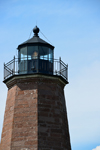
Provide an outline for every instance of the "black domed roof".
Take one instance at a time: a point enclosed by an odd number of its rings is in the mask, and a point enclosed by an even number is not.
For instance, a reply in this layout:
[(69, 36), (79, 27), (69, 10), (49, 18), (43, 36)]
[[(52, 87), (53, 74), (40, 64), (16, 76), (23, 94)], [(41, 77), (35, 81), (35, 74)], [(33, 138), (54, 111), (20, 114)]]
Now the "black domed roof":
[(53, 46), (40, 38), (39, 38), (38, 34), (40, 30), (37, 26), (33, 29), (34, 35), (31, 39), (30, 39), (19, 45), (18, 44), (18, 49), (25, 46), (29, 46), (32, 45), (30, 46), (35, 45), (42, 45), (40, 46), (44, 45), (43, 46), (51, 47), (49, 48), (54, 49), (54, 46)]

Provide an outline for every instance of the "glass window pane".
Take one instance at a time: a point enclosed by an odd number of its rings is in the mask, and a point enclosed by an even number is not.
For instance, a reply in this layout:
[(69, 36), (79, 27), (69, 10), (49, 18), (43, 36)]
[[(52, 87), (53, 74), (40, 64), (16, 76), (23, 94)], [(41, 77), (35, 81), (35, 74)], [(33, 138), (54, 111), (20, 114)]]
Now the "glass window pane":
[(19, 54), (20, 61), (19, 62), (19, 74), (23, 74), (27, 73), (27, 47), (24, 47), (20, 49)]
[(52, 62), (53, 62), (53, 50), (49, 48), (49, 61)]
[(24, 47), (20, 49), (20, 56), (21, 60), (27, 60), (27, 47)]
[(39, 58), (38, 57), (38, 46), (28, 46), (28, 60), (35, 59)]
[(49, 60), (49, 48), (44, 46), (39, 46), (39, 53), (40, 59)]

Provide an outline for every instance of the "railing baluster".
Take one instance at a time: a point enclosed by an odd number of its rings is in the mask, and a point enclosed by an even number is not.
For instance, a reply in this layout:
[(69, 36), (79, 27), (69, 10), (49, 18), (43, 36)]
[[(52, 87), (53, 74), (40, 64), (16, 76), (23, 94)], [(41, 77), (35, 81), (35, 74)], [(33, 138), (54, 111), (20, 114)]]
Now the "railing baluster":
[(59, 57), (60, 67), (60, 76), (61, 74), (61, 57)]
[(5, 62), (4, 64), (4, 80), (5, 78)]
[(15, 55), (14, 57), (14, 66), (13, 71), (15, 75)]

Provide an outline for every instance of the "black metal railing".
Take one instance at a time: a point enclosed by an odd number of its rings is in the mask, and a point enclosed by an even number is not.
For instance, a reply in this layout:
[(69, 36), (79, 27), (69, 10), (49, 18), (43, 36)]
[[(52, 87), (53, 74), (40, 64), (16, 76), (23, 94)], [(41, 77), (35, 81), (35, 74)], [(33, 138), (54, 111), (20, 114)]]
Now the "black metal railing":
[(65, 64), (61, 59), (62, 58), (51, 60), (46, 60), (45, 58), (43, 59), (36, 59), (26, 60), (28, 59), (19, 60), (19, 59), (14, 57), (14, 59), (13, 59), (7, 63), (5, 64), (4, 65), (4, 80), (5, 80), (14, 75), (27, 74), (41, 73), (45, 74), (56, 75), (63, 77), (67, 82), (68, 80), (68, 65)]

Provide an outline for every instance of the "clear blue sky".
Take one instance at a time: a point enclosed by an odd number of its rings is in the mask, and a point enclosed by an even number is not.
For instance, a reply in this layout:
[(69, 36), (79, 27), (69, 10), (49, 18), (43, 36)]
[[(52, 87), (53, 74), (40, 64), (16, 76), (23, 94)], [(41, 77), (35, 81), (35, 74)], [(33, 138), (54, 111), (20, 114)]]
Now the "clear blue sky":
[[(100, 147), (96, 148), (98, 146), (100, 146), (100, 0), (47, 0), (8, 0), (1, 0), (0, 3), (0, 66), (0, 71), (1, 69), (0, 78), (0, 132), (0, 134), (2, 130), (3, 118), (5, 107), (7, 94), (7, 90), (6, 86), (2, 83), (3, 79), (3, 63), (6, 63), (12, 59), (14, 55), (17, 57), (16, 53), (17, 51), (16, 49), (18, 45), (28, 39), (31, 31), (37, 23), (38, 27), (51, 42), (55, 47), (55, 58), (59, 58), (61, 55), (62, 60), (69, 65), (69, 85), (66, 86), (65, 91), (66, 100), (68, 116), (69, 124), (70, 136), (71, 140), (72, 150), (100, 150)], [(46, 40), (41, 33), (39, 35), (42, 39)]]

